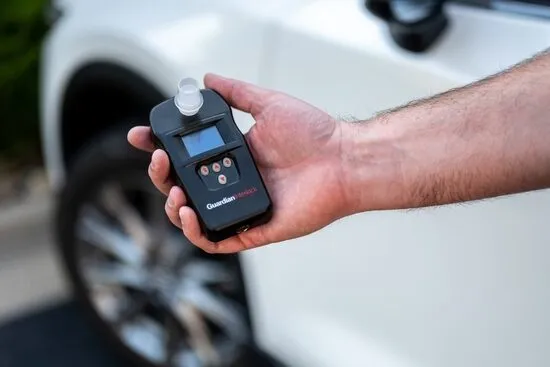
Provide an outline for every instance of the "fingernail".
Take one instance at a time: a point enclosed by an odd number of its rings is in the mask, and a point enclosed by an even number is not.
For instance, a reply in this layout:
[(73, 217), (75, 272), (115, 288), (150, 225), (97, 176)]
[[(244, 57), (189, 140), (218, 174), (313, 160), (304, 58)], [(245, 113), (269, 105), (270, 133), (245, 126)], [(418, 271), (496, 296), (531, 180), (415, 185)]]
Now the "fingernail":
[(183, 227), (184, 223), (183, 216), (184, 208), (182, 208), (184, 207), (180, 208), (179, 213), (180, 220)]
[(160, 153), (161, 153), (159, 149), (158, 149), (154, 151), (151, 158), (151, 167), (154, 171), (155, 170), (158, 168), (157, 160), (160, 159)]
[(172, 187), (169, 192), (168, 196), (168, 200), (167, 203), (168, 207), (173, 208), (175, 205), (175, 203), (172, 197), (173, 197), (174, 193), (175, 187)]

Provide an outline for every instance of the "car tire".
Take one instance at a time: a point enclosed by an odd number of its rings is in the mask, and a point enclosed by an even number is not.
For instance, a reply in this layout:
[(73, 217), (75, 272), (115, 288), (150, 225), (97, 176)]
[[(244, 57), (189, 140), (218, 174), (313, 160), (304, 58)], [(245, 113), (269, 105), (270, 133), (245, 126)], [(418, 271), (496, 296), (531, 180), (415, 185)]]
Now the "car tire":
[[(55, 218), (55, 231), (61, 261), (74, 292), (90, 319), (107, 341), (117, 349), (120, 354), (134, 365), (188, 367), (250, 365), (246, 361), (251, 354), (253, 339), (239, 259), (237, 255), (208, 255), (190, 244), (180, 231), (169, 223), (163, 211), (165, 198), (155, 190), (147, 175), (150, 154), (139, 151), (128, 144), (126, 138), (130, 124), (121, 124), (95, 138), (75, 159), (64, 186), (58, 197)], [(147, 237), (138, 227), (138, 222), (152, 231)], [(162, 342), (154, 341), (147, 333), (161, 337)], [(163, 346), (163, 352), (154, 349), (150, 344)], [(264, 365), (255, 356), (254, 366)], [(160, 259), (165, 262), (153, 264)], [(141, 215), (141, 222), (135, 218)]]

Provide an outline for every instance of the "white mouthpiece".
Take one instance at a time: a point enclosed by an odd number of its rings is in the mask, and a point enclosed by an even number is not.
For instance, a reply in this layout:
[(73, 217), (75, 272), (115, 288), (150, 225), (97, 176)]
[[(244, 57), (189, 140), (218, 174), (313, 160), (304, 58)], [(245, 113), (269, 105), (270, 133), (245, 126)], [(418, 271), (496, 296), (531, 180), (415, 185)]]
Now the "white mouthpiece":
[(184, 78), (179, 82), (178, 87), (178, 92), (174, 98), (174, 102), (180, 113), (186, 116), (191, 116), (195, 115), (199, 111), (203, 104), (203, 97), (201, 93), (197, 83), (195, 79), (189, 78)]

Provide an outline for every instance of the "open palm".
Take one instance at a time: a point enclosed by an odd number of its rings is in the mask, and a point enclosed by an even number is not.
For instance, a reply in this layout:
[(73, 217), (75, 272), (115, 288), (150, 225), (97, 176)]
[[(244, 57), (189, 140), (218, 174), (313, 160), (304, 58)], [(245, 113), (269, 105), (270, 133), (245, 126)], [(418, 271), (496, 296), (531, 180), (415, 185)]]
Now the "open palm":
[[(284, 94), (240, 81), (224, 78), (210, 74), (205, 77), (205, 86), (219, 92), (232, 107), (251, 114), (256, 122), (245, 136), (273, 201), (273, 218), (266, 224), (217, 243), (210, 242), (201, 232), (195, 212), (187, 206), (184, 192), (175, 185), (169, 175), (169, 159), (163, 150), (154, 150), (149, 174), (156, 187), (167, 195), (166, 213), (174, 225), (182, 228), (185, 235), (192, 243), (210, 253), (231, 253), (289, 239), (308, 234), (323, 227), (344, 215), (345, 206), (340, 167), (340, 124), (326, 113), (302, 101)], [(153, 151), (149, 127), (136, 127), (129, 132), (128, 139), (131, 144), (140, 149)]]

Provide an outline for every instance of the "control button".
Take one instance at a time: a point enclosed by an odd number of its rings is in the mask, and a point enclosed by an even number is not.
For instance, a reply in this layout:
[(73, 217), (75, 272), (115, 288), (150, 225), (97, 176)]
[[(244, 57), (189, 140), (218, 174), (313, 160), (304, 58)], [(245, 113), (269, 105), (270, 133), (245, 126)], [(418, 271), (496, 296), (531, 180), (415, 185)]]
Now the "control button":
[(215, 173), (216, 171), (216, 173), (221, 171), (221, 165), (218, 163), (216, 162), (212, 164), (212, 168)]
[(223, 159), (223, 165), (228, 168), (231, 167), (232, 163), (232, 160), (231, 159), (226, 157), (226, 158)]
[(227, 180), (226, 176), (222, 174), (218, 176), (218, 182), (223, 185), (226, 184)]
[(205, 165), (204, 165), (200, 167), (200, 171), (203, 176), (207, 176), (209, 174), (209, 170), (207, 166)]

